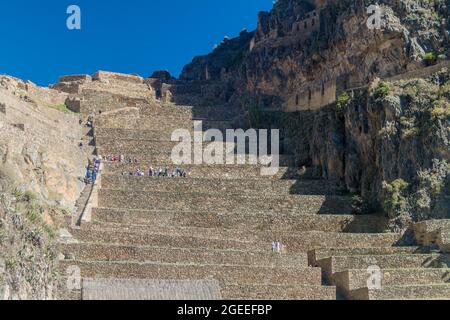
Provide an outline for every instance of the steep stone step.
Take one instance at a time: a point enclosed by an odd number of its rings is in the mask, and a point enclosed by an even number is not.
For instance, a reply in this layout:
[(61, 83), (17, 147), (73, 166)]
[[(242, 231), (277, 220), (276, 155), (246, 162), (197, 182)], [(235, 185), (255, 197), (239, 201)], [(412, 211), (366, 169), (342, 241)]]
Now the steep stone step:
[(204, 211), (214, 210), (217, 212), (253, 212), (257, 211), (270, 212), (309, 214), (334, 214), (351, 213), (353, 209), (351, 198), (338, 196), (302, 195), (267, 196), (263, 195), (259, 196), (248, 196), (237, 194), (214, 194), (190, 193), (182, 193), (144, 192), (103, 189), (99, 190), (99, 197), (98, 206), (116, 208), (145, 210), (149, 208), (157, 210)]
[(138, 131), (131, 129), (112, 128), (108, 128), (96, 127), (94, 130), (96, 139), (107, 138), (111, 139), (138, 140), (151, 140), (158, 141), (156, 140), (167, 141), (171, 141), (171, 134), (166, 133), (166, 134), (162, 133), (157, 130), (149, 130), (145, 131), (145, 130)]
[(279, 266), (304, 267), (308, 267), (306, 254), (302, 253), (291, 255), (283, 255), (275, 253), (263, 251), (246, 251), (202, 249), (170, 248), (116, 245), (104, 244), (95, 244), (83, 243), (81, 244), (65, 244), (61, 249), (64, 255), (76, 260), (87, 261), (124, 261), (162, 263), (206, 264), (229, 265), (235, 265), (275, 267)]
[(93, 189), (93, 185), (91, 184), (87, 184), (83, 190), (78, 200), (77, 200), (75, 205), (76, 209), (75, 215), (72, 219), (71, 223), (73, 224), (77, 224), (81, 222), (81, 217), (86, 206), (87, 205)]
[(441, 219), (439, 220), (430, 220), (424, 221), (414, 224), (413, 228), (416, 239), (419, 244), (426, 246), (438, 246), (438, 239), (439, 235), (442, 230), (450, 230), (450, 219)]
[(83, 279), (83, 293), (81, 298), (84, 300), (148, 300), (220, 300), (242, 300), (240, 299), (273, 300), (291, 299), (300, 300), (332, 300), (336, 299), (336, 291), (335, 287), (315, 286), (283, 285), (221, 285), (213, 280), (192, 280), (188, 281), (178, 280), (151, 280), (111, 279)]
[(104, 222), (121, 223), (127, 225), (133, 224), (144, 225), (151, 225), (163, 228), (168, 226), (191, 227), (214, 228), (225, 228), (245, 230), (256, 230), (263, 231), (267, 230), (290, 231), (295, 231), (299, 232), (303, 231), (348, 232), (358, 233), (365, 232), (379, 232), (384, 230), (385, 219), (383, 217), (358, 215), (301, 215), (296, 213), (290, 214), (251, 213), (241, 212), (231, 213), (203, 212), (197, 211), (189, 212), (169, 211), (147, 210), (126, 210), (103, 208), (95, 208), (93, 214), (93, 220), (101, 223)]
[(176, 236), (189, 236), (194, 235), (198, 237), (209, 239), (223, 240), (236, 239), (243, 241), (259, 241), (261, 238), (266, 239), (272, 239), (281, 236), (281, 232), (271, 231), (264, 232), (258, 231), (252, 232), (248, 230), (244, 230), (224, 228), (209, 228), (187, 227), (176, 226), (176, 225), (160, 227), (161, 226), (145, 226), (134, 224), (130, 225), (126, 225), (115, 223), (103, 223), (99, 224), (95, 223), (85, 223), (82, 227), (84, 231), (91, 231), (95, 233), (97, 230), (116, 232), (129, 232), (142, 234), (146, 233), (151, 234), (162, 234)]
[(363, 248), (332, 248), (312, 250), (308, 253), (308, 258), (310, 265), (317, 266), (317, 261), (336, 256), (365, 255), (382, 255), (401, 254), (405, 254), (426, 253), (421, 247), (413, 246), (400, 246), (396, 247), (385, 247)]
[(393, 246), (397, 244), (400, 238), (400, 234), (390, 233), (335, 233), (315, 231), (299, 233), (286, 232), (280, 239), (285, 246), (287, 252), (305, 252), (316, 249), (327, 248), (361, 248), (382, 247)]
[(138, 300), (142, 301), (161, 300), (222, 300), (219, 282), (212, 280), (193, 280), (189, 281), (175, 280), (146, 280), (140, 279), (136, 280), (128, 279), (83, 279), (82, 284), (82, 300), (120, 301), (125, 300)]
[(380, 290), (369, 290), (366, 288), (354, 291), (350, 294), (350, 299), (357, 300), (450, 300), (450, 284), (440, 284), (438, 285), (428, 285), (394, 286), (385, 287)]
[[(95, 143), (98, 149), (103, 151), (103, 154), (124, 154), (122, 155), (133, 153), (145, 154), (155, 150), (159, 153), (170, 153), (174, 148), (180, 144), (180, 142), (174, 142), (170, 140), (160, 140), (162, 139), (154, 140), (132, 139), (118, 139), (107, 137), (95, 137)], [(202, 145), (203, 151), (208, 147), (216, 147), (222, 149), (224, 154), (226, 150), (231, 154), (235, 154), (235, 143), (211, 142), (203, 142)], [(192, 152), (194, 152), (194, 147), (193, 143), (190, 143)]]
[[(179, 155), (178, 151), (173, 152), (174, 148), (177, 143), (167, 142), (144, 142), (140, 144), (138, 143), (131, 145), (116, 145), (112, 144), (110, 145), (96, 146), (96, 155), (123, 155), (129, 158), (144, 160), (148, 162), (152, 161), (153, 165), (162, 163), (171, 166), (178, 164), (195, 164), (195, 161), (200, 161), (201, 164), (212, 165), (216, 163), (222, 165), (228, 164), (233, 165), (252, 165), (263, 164), (264, 166), (271, 165), (274, 167), (289, 166), (290, 162), (285, 161), (286, 158), (280, 156), (279, 160), (271, 160), (266, 161), (264, 157), (259, 157), (245, 153), (238, 153), (233, 150), (223, 152), (222, 156), (213, 157), (205, 156), (200, 151), (198, 158), (194, 158), (194, 149), (192, 146), (190, 154), (187, 150), (186, 155)], [(218, 144), (220, 148), (223, 144)]]
[(283, 286), (253, 285), (249, 286), (235, 285), (225, 285), (223, 289), (221, 290), (223, 298), (227, 300), (336, 300), (336, 288), (327, 286), (307, 286), (303, 285), (295, 286)]
[(304, 285), (321, 285), (321, 280), (320, 269), (316, 268), (294, 267), (278, 267), (232, 266), (223, 265), (177, 264), (147, 263), (117, 262), (105, 262), (75, 261), (65, 260), (60, 262), (61, 273), (66, 274), (67, 267), (76, 266), (81, 269), (81, 276), (84, 278), (102, 278), (107, 279), (111, 278), (126, 279), (184, 280), (207, 279), (213, 279), (217, 280), (222, 284), (245, 284), (249, 285), (264, 284), (289, 285), (293, 283), (300, 283)]
[(327, 182), (319, 180), (280, 180), (258, 179), (217, 179), (197, 178), (169, 179), (154, 177), (138, 177), (132, 176), (102, 175), (102, 188), (120, 190), (128, 190), (149, 192), (153, 191), (166, 192), (183, 192), (187, 190), (194, 190), (199, 193), (211, 193), (211, 191), (218, 192), (225, 194), (235, 193), (250, 194), (287, 195), (292, 194), (313, 195), (336, 194), (337, 190), (331, 190), (331, 186)]
[(439, 267), (441, 263), (450, 263), (450, 255), (428, 254), (392, 254), (390, 255), (372, 255), (350, 256), (339, 256), (322, 259), (317, 261), (318, 266), (320, 266), (326, 279), (332, 279), (333, 274), (337, 272), (342, 272), (348, 269), (366, 269), (373, 265), (383, 269), (406, 268)]
[[(145, 131), (152, 130), (159, 131), (163, 134), (167, 134), (171, 135), (174, 130), (181, 129), (185, 129), (189, 131), (193, 131), (194, 119), (187, 118), (183, 119), (169, 119), (164, 116), (146, 117), (142, 117), (131, 119), (126, 119), (125, 116), (117, 115), (114, 120), (105, 118), (101, 118), (96, 121), (95, 126), (97, 128), (106, 128), (115, 129), (115, 128), (139, 131)], [(211, 129), (217, 129), (223, 132), (227, 129), (233, 128), (232, 122), (228, 120), (202, 120), (202, 127), (203, 131)]]
[(157, 105), (156, 105), (148, 105), (140, 107), (140, 113), (142, 117), (158, 115), (162, 115), (166, 116), (173, 118), (180, 117), (192, 119), (209, 119), (213, 120), (224, 119), (230, 119), (232, 116), (232, 111), (230, 108), (222, 107), (208, 107), (204, 106), (200, 107), (188, 106)]
[[(298, 168), (285, 166), (291, 162), (289, 157), (282, 157), (280, 160), (280, 166), (276, 175), (264, 176), (261, 173), (262, 166), (258, 165), (225, 165), (188, 165), (184, 164), (179, 166), (189, 173), (189, 177), (194, 178), (223, 179), (246, 179), (250, 178), (273, 179), (308, 179), (312, 176), (303, 173), (303, 171)], [(152, 161), (144, 160), (140, 157), (126, 155), (132, 159), (138, 159), (140, 163), (133, 163), (105, 162), (104, 174), (113, 174), (120, 175), (124, 173), (136, 172), (137, 169), (148, 171), (151, 166), (154, 168), (163, 168), (167, 167), (171, 169), (178, 167), (170, 160), (170, 155), (161, 161), (153, 157)], [(336, 188), (331, 182), (330, 184), (331, 188)]]
[(253, 241), (248, 241), (236, 239), (224, 239), (217, 236), (211, 238), (207, 238), (192, 234), (191, 235), (169, 234), (162, 230), (158, 232), (129, 230), (130, 231), (115, 229), (104, 229), (100, 227), (99, 228), (86, 230), (84, 229), (75, 229), (71, 230), (72, 235), (80, 242), (87, 243), (119, 244), (124, 245), (149, 246), (175, 248), (195, 248), (218, 249), (251, 250), (265, 250), (270, 251), (271, 245), (269, 242), (264, 246), (259, 245)]
[[(172, 136), (171, 132), (167, 131), (155, 130), (145, 130), (127, 129), (117, 128), (99, 127), (95, 127), (94, 131), (95, 133), (95, 137), (101, 141), (103, 141), (99, 139), (108, 139), (135, 140), (165, 141), (171, 141)], [(193, 128), (189, 132), (193, 135)]]
[(314, 231), (297, 233), (287, 232), (260, 233), (256, 235), (247, 235), (243, 238), (230, 238), (229, 232), (224, 230), (219, 234), (211, 235), (212, 230), (190, 229), (179, 230), (175, 235), (172, 230), (161, 229), (156, 231), (148, 230), (113, 228), (93, 227), (88, 230), (82, 229), (74, 229), (70, 231), (76, 240), (83, 243), (96, 243), (124, 245), (147, 246), (174, 248), (194, 248), (221, 249), (271, 252), (271, 243), (275, 240), (281, 241), (287, 253), (305, 253), (310, 250), (322, 248), (334, 247), (355, 248), (392, 246), (399, 238), (399, 234), (358, 234), (336, 233), (318, 232)]
[[(417, 285), (428, 285), (450, 283), (450, 269), (422, 268), (418, 268), (416, 269), (384, 269), (380, 270), (381, 282), (381, 288), (388, 286)], [(370, 275), (367, 269), (353, 269), (333, 274), (333, 282), (337, 287), (339, 291), (347, 297), (351, 297), (352, 291), (364, 289), (368, 287), (368, 282)]]

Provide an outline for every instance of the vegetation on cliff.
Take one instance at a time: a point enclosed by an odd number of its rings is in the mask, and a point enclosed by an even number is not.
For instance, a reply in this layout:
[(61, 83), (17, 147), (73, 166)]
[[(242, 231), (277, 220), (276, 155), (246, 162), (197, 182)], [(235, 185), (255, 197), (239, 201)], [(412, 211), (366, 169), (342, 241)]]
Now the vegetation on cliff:
[(56, 210), (43, 204), (33, 192), (24, 192), (16, 188), (9, 188), (0, 194), (0, 263), (2, 267), (0, 271), (0, 289), (1, 299), (39, 299), (56, 299), (58, 278), (57, 273), (57, 256), (58, 248), (55, 229), (51, 224), (51, 216)]
[(393, 172), (394, 165), (387, 163), (384, 170), (393, 174), (385, 175), (383, 199), (384, 197), (384, 208), (394, 222), (404, 226), (407, 222), (436, 218), (448, 218), (450, 214), (450, 191), (449, 187), (450, 175), (450, 113), (448, 112), (450, 104), (449, 84), (450, 74), (448, 70), (444, 70), (426, 79), (415, 79), (393, 82), (392, 87), (392, 93), (380, 99), (374, 92), (374, 103), (382, 107), (383, 114), (388, 116), (381, 127), (380, 146), (386, 146), (385, 152), (393, 152), (397, 168)]

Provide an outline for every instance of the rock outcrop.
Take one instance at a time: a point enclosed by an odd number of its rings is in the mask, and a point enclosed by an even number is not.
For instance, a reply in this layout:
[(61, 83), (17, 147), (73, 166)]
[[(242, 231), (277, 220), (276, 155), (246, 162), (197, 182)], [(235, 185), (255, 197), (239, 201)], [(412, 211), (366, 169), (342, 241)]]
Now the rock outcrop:
[[(446, 196), (445, 182), (448, 178), (446, 163), (450, 161), (449, 155), (448, 80), (449, 71), (448, 54), (449, 6), (445, 1), (379, 1), (381, 12), (381, 29), (369, 28), (367, 23), (371, 16), (366, 10), (373, 2), (360, 0), (328, 1), (279, 0), (271, 12), (260, 13), (256, 32), (243, 32), (238, 38), (226, 40), (209, 55), (196, 58), (184, 68), (181, 79), (192, 81), (206, 80), (227, 84), (235, 92), (228, 100), (240, 111), (241, 125), (276, 127), (283, 130), (284, 149), (294, 150), (299, 165), (313, 166), (318, 176), (339, 182), (350, 191), (363, 194), (368, 211), (379, 211), (383, 209), (396, 221), (394, 225), (404, 227), (409, 220), (450, 216), (449, 200)], [(401, 210), (397, 205), (394, 213), (387, 203), (396, 192), (388, 185), (401, 179), (409, 186), (400, 192), (407, 198)], [(387, 96), (380, 100), (373, 95), (379, 79), (390, 82)], [(394, 129), (389, 138), (379, 138), (382, 133)], [(437, 183), (439, 191), (430, 191)], [(413, 78), (427, 78), (421, 81)]]
[(64, 103), (68, 96), (54, 90), (38, 87), (31, 83), (8, 77), (0, 77), (0, 102), (4, 108), (4, 112), (0, 113), (0, 180), (3, 187), (11, 184), (25, 191), (31, 191), (38, 194), (46, 202), (72, 209), (83, 187), (82, 179), (84, 174), (84, 168), (87, 162), (87, 156), (78, 145), (82, 135), (82, 128), (79, 124), (79, 116), (68, 111)]
[(56, 299), (58, 295), (57, 259), (58, 255), (56, 236), (56, 228), (62, 217), (74, 210), (76, 201), (84, 187), (83, 179), (88, 156), (79, 145), (82, 135), (82, 127), (79, 123), (79, 115), (70, 112), (65, 105), (67, 94), (36, 86), (32, 83), (1, 75), (0, 80), (0, 299), (40, 300)]

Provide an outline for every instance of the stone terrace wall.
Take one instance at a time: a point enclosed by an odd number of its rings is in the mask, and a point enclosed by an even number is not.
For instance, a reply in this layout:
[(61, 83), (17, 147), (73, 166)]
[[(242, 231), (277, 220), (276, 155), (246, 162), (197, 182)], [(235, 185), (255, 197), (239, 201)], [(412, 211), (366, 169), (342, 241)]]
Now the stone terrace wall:
[(292, 180), (278, 180), (267, 178), (263, 179), (258, 175), (249, 177), (249, 179), (216, 179), (194, 178), (168, 178), (104, 175), (102, 178), (102, 186), (106, 189), (131, 190), (139, 191), (180, 192), (190, 190), (203, 193), (209, 193), (213, 191), (228, 194), (228, 193), (237, 194), (241, 193), (251, 195), (257, 192), (261, 194), (271, 195), (294, 194), (315, 195), (332, 194), (336, 192), (329, 183), (319, 180), (306, 180), (302, 181)]
[(119, 94), (92, 89), (82, 89), (82, 99), (80, 102), (80, 112), (83, 114), (96, 114), (100, 112), (107, 112), (130, 107), (136, 107), (147, 104), (147, 100), (142, 98), (134, 98)]
[(230, 87), (225, 83), (219, 82), (199, 81), (185, 82), (179, 81), (175, 82), (171, 81), (168, 83), (159, 83), (157, 80), (153, 82), (155, 91), (159, 93), (161, 98), (165, 102), (172, 102), (179, 105), (207, 106), (222, 105), (226, 103), (231, 96)]
[(262, 212), (267, 211), (280, 212), (296, 212), (300, 214), (315, 214), (319, 213), (336, 214), (341, 214), (344, 212), (352, 212), (353, 208), (347, 198), (335, 196), (297, 196), (267, 197), (262, 202), (260, 198), (242, 196), (235, 194), (219, 195), (221, 194), (208, 194), (190, 193), (182, 194), (178, 193), (138, 192), (113, 190), (101, 189), (99, 195), (99, 207), (121, 208), (132, 209), (146, 209), (150, 208), (164, 210), (174, 210), (187, 211), (200, 210), (205, 211), (214, 210), (218, 212)]
[(92, 77), (93, 81), (112, 82), (126, 82), (134, 84), (140, 84), (144, 83), (144, 79), (141, 77), (136, 75), (124, 74), (102, 71), (97, 71)]

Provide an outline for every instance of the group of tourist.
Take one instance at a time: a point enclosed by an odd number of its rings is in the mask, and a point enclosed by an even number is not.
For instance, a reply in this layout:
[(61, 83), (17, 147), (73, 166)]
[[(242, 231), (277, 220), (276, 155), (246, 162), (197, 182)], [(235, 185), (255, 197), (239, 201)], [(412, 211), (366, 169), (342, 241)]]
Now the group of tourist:
[(279, 241), (278, 240), (274, 240), (273, 242), (272, 240), (272, 252), (276, 253), (280, 253), (284, 252), (284, 245)]
[(93, 184), (96, 182), (98, 175), (100, 169), (101, 159), (97, 157), (95, 157), (93, 161), (90, 161), (90, 162), (86, 169), (85, 182), (87, 184)]
[(85, 125), (86, 127), (93, 128), (93, 124), (94, 124), (92, 116), (89, 116), (87, 120), (85, 122), (81, 119), (79, 120), (79, 124), (81, 125)]
[(104, 156), (101, 158), (105, 161), (110, 162), (116, 162), (133, 164), (138, 164), (139, 162), (140, 161), (136, 158), (127, 157), (129, 158), (127, 158), (123, 155), (107, 155), (109, 156)]
[(169, 167), (161, 168), (156, 169), (152, 167), (150, 167), (147, 172), (147, 173), (140, 169), (135, 170), (137, 171), (131, 172), (123, 172), (122, 175), (125, 176), (135, 176), (142, 177), (146, 176), (153, 177), (169, 177), (173, 178), (182, 177), (186, 178), (188, 176), (188, 172), (187, 171), (183, 169), (178, 167), (174, 169), (169, 169)]

